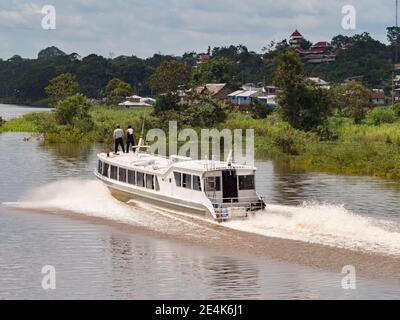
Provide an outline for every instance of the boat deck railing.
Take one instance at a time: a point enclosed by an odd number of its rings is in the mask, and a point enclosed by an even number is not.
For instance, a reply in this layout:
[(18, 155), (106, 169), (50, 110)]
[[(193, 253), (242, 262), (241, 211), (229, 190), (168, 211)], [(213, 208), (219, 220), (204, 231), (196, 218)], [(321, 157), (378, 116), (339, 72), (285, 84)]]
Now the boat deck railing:
[(264, 209), (265, 205), (264, 198), (260, 196), (258, 198), (254, 197), (248, 198), (211, 198), (212, 203), (215, 208), (242, 208), (251, 211), (261, 210)]

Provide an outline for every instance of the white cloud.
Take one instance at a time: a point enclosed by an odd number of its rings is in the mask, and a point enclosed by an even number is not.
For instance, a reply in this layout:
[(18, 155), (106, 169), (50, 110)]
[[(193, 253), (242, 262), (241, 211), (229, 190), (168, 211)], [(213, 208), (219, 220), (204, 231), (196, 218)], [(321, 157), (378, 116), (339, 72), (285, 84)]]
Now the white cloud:
[(394, 24), (394, 0), (324, 0), (201, 0), (116, 0), (112, 1), (100, 0), (52, 0), (47, 2), (55, 6), (57, 13), (57, 30), (44, 31), (40, 26), (42, 16), (40, 12), (43, 3), (36, 1), (10, 0), (2, 0), (0, 4), (0, 39), (9, 46), (2, 46), (1, 55), (5, 59), (17, 53), (27, 57), (34, 57), (39, 50), (51, 45), (55, 45), (68, 52), (77, 52), (83, 55), (94, 53), (106, 55), (110, 52), (117, 54), (135, 54), (145, 57), (159, 51), (172, 54), (180, 54), (189, 50), (205, 50), (208, 45), (217, 46), (233, 44), (244, 44), (252, 50), (258, 51), (272, 40), (280, 40), (289, 36), (296, 27), (311, 41), (328, 40), (339, 33), (351, 34), (341, 28), (341, 7), (346, 4), (353, 4), (357, 10), (358, 26), (356, 33), (368, 32), (383, 42), (386, 37), (386, 26)]

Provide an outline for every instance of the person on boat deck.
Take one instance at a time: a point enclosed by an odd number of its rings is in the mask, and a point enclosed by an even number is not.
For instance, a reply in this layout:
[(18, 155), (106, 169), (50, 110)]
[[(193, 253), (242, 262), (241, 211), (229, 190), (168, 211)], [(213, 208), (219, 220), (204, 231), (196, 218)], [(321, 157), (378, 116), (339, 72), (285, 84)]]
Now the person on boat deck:
[(130, 149), (131, 145), (133, 149), (133, 152), (135, 152), (135, 147), (134, 131), (132, 127), (133, 126), (129, 126), (126, 132), (127, 140), (126, 152), (129, 153)]
[(114, 131), (113, 135), (115, 142), (115, 153), (117, 153), (119, 148), (120, 145), (121, 147), (123, 152), (125, 153), (125, 150), (123, 140), (124, 133), (122, 129), (121, 129), (119, 125), (117, 125), (117, 127)]

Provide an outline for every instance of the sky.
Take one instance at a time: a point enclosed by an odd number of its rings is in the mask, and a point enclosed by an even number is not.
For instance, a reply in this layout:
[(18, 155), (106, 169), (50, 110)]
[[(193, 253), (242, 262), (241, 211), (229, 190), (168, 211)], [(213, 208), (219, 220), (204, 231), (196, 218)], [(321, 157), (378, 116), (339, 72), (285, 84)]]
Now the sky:
[[(16, 54), (29, 58), (35, 58), (40, 50), (50, 46), (55, 46), (67, 53), (78, 52), (82, 57), (94, 53), (109, 57), (115, 57), (121, 55), (134, 55), (145, 58), (157, 53), (179, 55), (190, 51), (205, 52), (208, 46), (244, 45), (258, 53), (272, 41), (279, 41), (288, 37), (296, 28), (308, 39), (313, 42), (330, 39), (337, 34), (351, 35), (368, 31), (375, 39), (386, 42), (386, 27), (394, 25), (395, 17), (395, 0), (238, 0), (46, 0), (42, 1), (0, 0), (0, 58), (7, 59)], [(343, 5), (352, 5), (356, 10), (356, 30), (346, 30), (342, 29), (342, 9)], [(42, 27), (42, 20), (45, 16), (41, 9), (46, 5), (52, 5), (56, 11), (56, 29), (46, 31)]]

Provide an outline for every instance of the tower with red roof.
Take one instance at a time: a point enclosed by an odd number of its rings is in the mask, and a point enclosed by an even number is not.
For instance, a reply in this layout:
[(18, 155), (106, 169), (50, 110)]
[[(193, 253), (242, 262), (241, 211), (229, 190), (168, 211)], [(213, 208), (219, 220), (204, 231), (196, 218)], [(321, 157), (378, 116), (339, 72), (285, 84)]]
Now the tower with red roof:
[(292, 47), (296, 48), (300, 47), (302, 43), (304, 40), (304, 38), (300, 32), (296, 29), (292, 34), (290, 37), (289, 42)]

